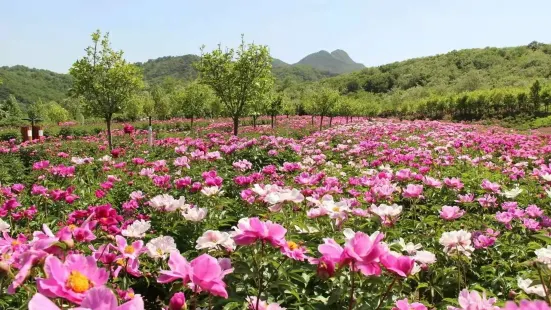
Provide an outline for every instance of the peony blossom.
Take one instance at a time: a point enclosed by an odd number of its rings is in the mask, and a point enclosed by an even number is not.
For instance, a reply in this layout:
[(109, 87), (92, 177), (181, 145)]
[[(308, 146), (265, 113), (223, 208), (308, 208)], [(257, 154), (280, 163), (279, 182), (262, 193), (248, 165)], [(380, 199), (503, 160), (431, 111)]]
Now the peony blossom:
[[(109, 289), (103, 286), (91, 288), (86, 293), (79, 308), (75, 308), (73, 309), (105, 310), (144, 310), (144, 301), (140, 295), (136, 295), (129, 301), (119, 306), (115, 294)], [(62, 310), (56, 304), (40, 293), (36, 293), (30, 301), (28, 307), (29, 310)]]
[(236, 246), (236, 245), (230, 234), (226, 232), (215, 231), (211, 230), (208, 230), (203, 233), (203, 235), (197, 239), (196, 244), (197, 242), (196, 249), (200, 250), (201, 249), (218, 249), (223, 248), (229, 251), (234, 251)]
[(145, 234), (151, 227), (150, 221), (140, 220), (136, 220), (125, 229), (120, 232), (123, 236), (135, 238), (141, 238), (145, 237)]
[(533, 294), (537, 295), (541, 297), (546, 297), (545, 290), (542, 284), (539, 284), (531, 286), (531, 285), (533, 281), (530, 279), (523, 279), (519, 277), (518, 279), (517, 277), (517, 286), (521, 289), (527, 294)]
[(184, 211), (182, 211), (182, 214), (186, 220), (194, 222), (199, 222), (203, 220), (206, 217), (207, 213), (207, 209), (203, 208), (195, 207), (191, 207), (193, 208), (188, 208)]
[(234, 227), (233, 237), (237, 245), (248, 245), (257, 241), (257, 240), (270, 242), (274, 247), (279, 247), (285, 244), (285, 240), (284, 238), (287, 230), (280, 225), (269, 221), (264, 222), (259, 220), (258, 218), (243, 218), (239, 220), (237, 227)]
[(456, 206), (443, 206), (440, 212), (440, 216), (442, 219), (449, 220), (453, 220), (457, 219), (461, 217), (465, 214), (465, 211)]
[(396, 302), (395, 307), (392, 308), (392, 310), (427, 310), (427, 307), (420, 303), (416, 302), (410, 304), (407, 298), (406, 299), (398, 300)]
[(470, 291), (470, 293), (467, 289), (463, 289), (459, 295), (458, 300), (460, 307), (447, 306), (447, 310), (497, 310), (501, 309), (497, 306), (493, 306), (496, 302), (496, 298), (491, 298), (487, 299), (484, 292), (482, 296), (476, 291)]
[(175, 242), (173, 238), (169, 236), (161, 236), (150, 240), (146, 245), (147, 250), (150, 257), (155, 258), (165, 258), (173, 251), (177, 250)]
[(37, 284), (38, 292), (47, 297), (53, 298), (60, 297), (68, 300), (79, 305), (83, 301), (86, 292), (91, 288), (101, 286), (107, 282), (109, 275), (105, 269), (97, 267), (95, 259), (89, 255), (88, 257), (78, 254), (69, 254), (63, 263), (56, 257), (50, 254), (45, 261), (44, 268), (47, 278), (37, 278)]
[(456, 254), (463, 254), (469, 256), (475, 250), (471, 245), (471, 233), (463, 230), (458, 231), (454, 231), (448, 232), (443, 233), (439, 240), (440, 244), (444, 246), (444, 252), (449, 255)]
[(10, 225), (1, 219), (0, 220), (0, 233), (9, 232), (10, 230)]

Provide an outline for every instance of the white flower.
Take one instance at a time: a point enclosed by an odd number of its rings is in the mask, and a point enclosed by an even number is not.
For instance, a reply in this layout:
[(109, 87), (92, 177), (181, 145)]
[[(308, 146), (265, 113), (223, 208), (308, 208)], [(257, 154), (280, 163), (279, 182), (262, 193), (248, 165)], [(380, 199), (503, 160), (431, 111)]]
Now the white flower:
[(137, 238), (141, 238), (145, 237), (145, 233), (151, 228), (151, 225), (149, 221), (141, 220), (136, 220), (134, 222), (121, 232), (123, 236)]
[(202, 236), (197, 239), (196, 244), (197, 242), (196, 249), (219, 249), (220, 247), (224, 248), (229, 251), (235, 250), (236, 245), (234, 241), (231, 237), (229, 233), (225, 232), (215, 231), (211, 230), (207, 230)]
[(187, 204), (184, 196), (181, 196), (177, 201), (173, 196), (166, 194), (158, 195), (152, 198), (149, 202), (150, 206), (157, 210), (164, 211), (172, 212), (178, 210), (187, 210), (191, 205)]
[(519, 187), (517, 184), (516, 187), (510, 190), (506, 190), (502, 192), (502, 195), (509, 199), (513, 199), (517, 197), (519, 194), (523, 192), (523, 189), (519, 188)]
[(134, 191), (129, 195), (130, 199), (137, 200), (143, 199), (145, 197), (142, 191)]
[(422, 264), (431, 264), (436, 262), (436, 258), (435, 254), (431, 253), (432, 252), (421, 250), (423, 251), (417, 251), (415, 255), (411, 257), (416, 261)]
[(390, 217), (390, 218), (394, 218), (401, 214), (402, 210), (402, 206), (395, 204), (389, 205), (383, 204), (378, 205), (380, 206), (373, 205), (371, 206), (370, 211), (383, 219)]
[(221, 191), (219, 187), (217, 186), (213, 186), (209, 187), (205, 187), (201, 189), (201, 193), (207, 196), (209, 196), (220, 195), (224, 193), (224, 191)]
[(423, 247), (422, 246), (421, 244), (415, 244), (411, 242), (409, 242), (406, 244), (403, 238), (400, 238), (397, 243), (397, 244), (401, 246), (402, 250), (403, 251), (407, 252), (409, 255), (413, 255), (416, 254), (417, 250), (419, 250)]
[(154, 168), (142, 168), (139, 174), (141, 175), (139, 176), (144, 176), (151, 177), (155, 175), (155, 171)]
[(539, 284), (538, 285), (530, 286), (530, 285), (533, 281), (530, 279), (523, 279), (519, 277), (518, 279), (517, 277), (517, 283), (518, 287), (528, 294), (533, 294), (537, 295), (541, 297), (545, 297), (546, 296), (545, 291), (543, 287), (543, 285)]
[(102, 157), (98, 160), (100, 161), (105, 162), (110, 162), (112, 159), (112, 157), (108, 155), (106, 155)]
[(469, 256), (475, 250), (471, 245), (471, 233), (464, 230), (460, 230), (456, 231), (447, 232), (443, 233), (439, 240), (440, 244), (444, 246), (444, 252), (449, 255), (454, 254), (457, 252)]
[(548, 245), (547, 248), (541, 248), (537, 250), (535, 250), (535, 253), (537, 257), (536, 261), (549, 265), (547, 266), (551, 266), (551, 245)]
[(548, 197), (551, 198), (551, 189), (546, 189), (545, 191)]
[(541, 174), (540, 177), (546, 181), (549, 182), (551, 182), (551, 174), (547, 173), (543, 174)]
[(177, 251), (177, 247), (173, 238), (169, 236), (160, 236), (149, 241), (146, 245), (148, 252), (149, 256), (153, 258), (165, 258), (173, 251)]
[(0, 220), (0, 233), (9, 232), (10, 230), (10, 225), (1, 219)]
[(186, 220), (192, 221), (194, 222), (198, 222), (202, 220), (206, 217), (207, 213), (207, 209), (203, 208), (195, 207), (191, 208), (186, 209), (188, 210), (182, 211), (182, 214)]

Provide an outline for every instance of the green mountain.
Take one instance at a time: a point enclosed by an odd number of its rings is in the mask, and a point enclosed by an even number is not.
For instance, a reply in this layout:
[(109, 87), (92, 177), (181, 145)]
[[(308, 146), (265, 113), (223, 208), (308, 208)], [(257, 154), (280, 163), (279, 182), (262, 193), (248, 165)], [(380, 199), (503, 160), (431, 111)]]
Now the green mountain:
[(18, 100), (23, 103), (29, 103), (38, 101), (40, 99), (44, 101), (60, 101), (67, 96), (67, 92), (71, 85), (71, 77), (67, 74), (61, 74), (46, 70), (34, 69), (19, 65), (11, 67), (0, 67), (0, 100), (6, 100), (10, 94), (14, 94)]
[(309, 55), (300, 60), (297, 64), (309, 66), (315, 69), (332, 73), (333, 74), (338, 74), (357, 71), (362, 69), (366, 67), (362, 64), (354, 62), (345, 51), (341, 50), (336, 50), (330, 53), (324, 50)]

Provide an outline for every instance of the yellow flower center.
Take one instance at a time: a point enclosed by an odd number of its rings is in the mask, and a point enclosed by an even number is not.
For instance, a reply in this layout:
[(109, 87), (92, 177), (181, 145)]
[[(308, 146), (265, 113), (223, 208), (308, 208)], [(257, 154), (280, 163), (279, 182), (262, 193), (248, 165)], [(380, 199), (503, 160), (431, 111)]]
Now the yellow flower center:
[(116, 264), (121, 265), (119, 266), (124, 266), (125, 264), (125, 262), (123, 258), (120, 258), (116, 260)]
[(135, 250), (134, 249), (132, 246), (129, 245), (125, 247), (124, 252), (124, 253), (129, 254), (133, 254)]
[(288, 241), (287, 244), (290, 250), (295, 250), (299, 248), (298, 244), (292, 241)]
[(85, 292), (93, 286), (89, 279), (84, 275), (78, 271), (72, 271), (68, 277), (66, 285), (75, 292), (79, 293), (83, 293)]
[(133, 299), (135, 297), (135, 293), (131, 292), (130, 292), (126, 295), (131, 299)]
[(340, 208), (336, 206), (331, 209), (335, 212), (339, 212), (340, 210)]
[(76, 225), (72, 224), (68, 226), (68, 227), (71, 232), (75, 230), (77, 227)]
[(159, 248), (155, 251), (157, 251), (158, 255), (163, 255), (163, 251)]
[(13, 240), (11, 243), (12, 246), (16, 246), (22, 244), (17, 240)]

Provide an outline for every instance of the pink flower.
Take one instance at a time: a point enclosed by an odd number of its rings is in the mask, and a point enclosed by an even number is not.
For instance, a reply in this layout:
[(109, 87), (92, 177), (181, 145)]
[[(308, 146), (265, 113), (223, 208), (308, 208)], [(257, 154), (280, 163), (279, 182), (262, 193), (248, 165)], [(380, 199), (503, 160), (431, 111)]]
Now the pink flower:
[(406, 188), (403, 193), (403, 197), (406, 198), (412, 198), (412, 199), (416, 198), (420, 198), (423, 192), (423, 186), (421, 185), (412, 184), (408, 184)]
[(442, 182), (434, 178), (427, 176), (423, 178), (423, 183), (428, 186), (436, 188), (441, 188), (442, 186)]
[(234, 227), (234, 239), (237, 245), (250, 245), (258, 240), (270, 242), (273, 246), (278, 247), (282, 246), (286, 243), (284, 238), (287, 230), (280, 225), (269, 221), (264, 222), (255, 217), (256, 218), (243, 218), (239, 220), (237, 227)]
[(489, 192), (497, 193), (500, 191), (500, 187), (502, 187), (497, 183), (493, 183), (486, 179), (484, 179), (481, 184), (481, 187), (485, 190)]
[(388, 270), (402, 277), (406, 277), (410, 275), (413, 269), (415, 263), (414, 259), (408, 256), (395, 256), (389, 253), (380, 257), (380, 260), (383, 266)]
[(180, 292), (179, 292), (177, 293), (176, 293), (171, 297), (168, 310), (179, 310), (186, 309), (186, 299), (184, 293)]
[(107, 282), (109, 275), (105, 269), (97, 267), (95, 259), (89, 255), (88, 257), (78, 254), (71, 254), (66, 257), (65, 262), (62, 263), (57, 257), (50, 255), (46, 258), (44, 268), (47, 278), (38, 278), (37, 281), (38, 292), (50, 298), (61, 297), (79, 305), (83, 301), (86, 292), (91, 288), (101, 286)]
[(352, 237), (345, 243), (343, 255), (345, 260), (352, 261), (356, 268), (358, 268), (365, 276), (376, 275), (380, 275), (381, 271), (379, 264), (379, 259), (386, 251), (385, 247), (381, 244), (381, 240), (385, 237), (382, 233), (376, 232), (371, 236), (368, 235), (362, 232), (356, 232), (353, 237)]
[(250, 296), (247, 298), (248, 304), (248, 309), (253, 310), (285, 310), (286, 308), (281, 307), (279, 304), (275, 303), (268, 304), (267, 302), (260, 300), (255, 296)]
[(465, 289), (460, 292), (458, 300), (460, 308), (449, 306), (448, 305), (447, 310), (499, 310), (499, 306), (493, 306), (497, 300), (495, 298), (491, 298), (487, 299), (484, 293), (481, 297), (478, 292), (474, 290), (470, 292), (466, 289)]
[(444, 183), (447, 187), (457, 190), (463, 189), (464, 185), (459, 178), (458, 178), (452, 177), (454, 178), (446, 178), (444, 179)]
[(427, 310), (427, 307), (420, 303), (415, 302), (410, 304), (408, 301), (407, 297), (406, 299), (398, 300), (396, 302), (396, 306), (391, 310)]
[[(106, 310), (144, 310), (144, 303), (141, 296), (137, 295), (129, 301), (119, 306), (116, 297), (112, 291), (104, 286), (92, 288), (86, 292), (84, 299), (82, 300), (81, 307), (75, 309)], [(60, 310), (59, 307), (45, 296), (37, 292), (30, 301), (28, 306), (29, 310)]]
[(199, 292), (205, 290), (216, 296), (227, 298), (226, 284), (222, 280), (225, 275), (233, 271), (228, 260), (224, 260), (218, 261), (208, 254), (204, 254), (194, 259), (190, 263), (175, 250), (170, 255), (168, 263), (171, 271), (161, 270), (158, 280), (159, 283), (168, 283), (180, 279), (185, 283), (192, 282), (191, 286), (194, 291)]
[(466, 194), (464, 195), (458, 194), (458, 200), (455, 200), (455, 202), (460, 203), (469, 203), (474, 201), (474, 194)]
[(465, 214), (465, 211), (456, 206), (443, 206), (440, 212), (440, 216), (442, 219), (449, 220), (453, 220), (457, 219), (461, 217)]
[(501, 308), (503, 310), (551, 310), (551, 307), (544, 301), (534, 301), (522, 300), (518, 306), (514, 302), (510, 301), (506, 303), (505, 307)]
[(306, 248), (292, 241), (287, 241), (280, 249), (283, 254), (292, 259), (300, 261), (304, 261), (306, 257), (305, 252), (306, 254)]

